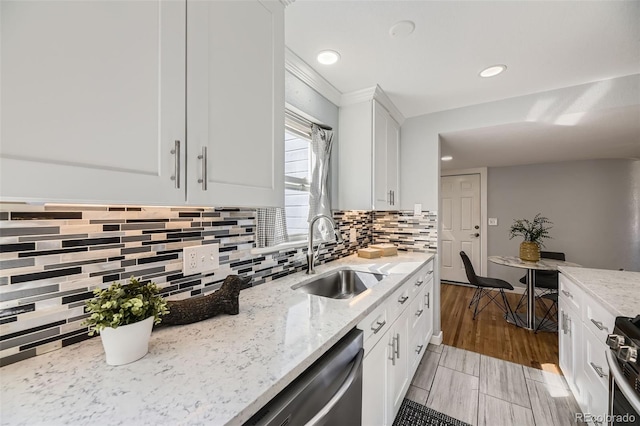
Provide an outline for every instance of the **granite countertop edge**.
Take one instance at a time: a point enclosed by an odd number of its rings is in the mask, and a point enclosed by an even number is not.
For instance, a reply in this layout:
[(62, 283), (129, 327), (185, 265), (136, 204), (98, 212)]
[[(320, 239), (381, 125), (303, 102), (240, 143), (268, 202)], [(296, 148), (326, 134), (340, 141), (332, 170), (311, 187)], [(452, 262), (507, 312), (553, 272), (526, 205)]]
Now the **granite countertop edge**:
[(183, 424), (238, 425), (246, 421), (342, 338), (407, 280), (409, 276), (433, 259), (434, 252), (401, 252), (396, 256), (367, 260), (353, 255), (315, 267), (318, 274), (345, 268), (389, 274), (380, 283), (351, 300), (333, 300), (292, 290), (291, 286), (311, 279), (302, 271), (240, 292), (240, 315), (221, 316), (185, 326), (161, 327), (152, 333), (149, 352), (144, 358), (128, 365), (113, 367), (106, 365), (100, 339), (92, 339), (0, 368), (3, 425), (24, 424), (78, 424), (108, 418), (108, 424)]
[(636, 315), (640, 315), (640, 272), (597, 269), (576, 267), (559, 267), (559, 271), (582, 289), (591, 297), (601, 304), (610, 313), (615, 316), (635, 317)]

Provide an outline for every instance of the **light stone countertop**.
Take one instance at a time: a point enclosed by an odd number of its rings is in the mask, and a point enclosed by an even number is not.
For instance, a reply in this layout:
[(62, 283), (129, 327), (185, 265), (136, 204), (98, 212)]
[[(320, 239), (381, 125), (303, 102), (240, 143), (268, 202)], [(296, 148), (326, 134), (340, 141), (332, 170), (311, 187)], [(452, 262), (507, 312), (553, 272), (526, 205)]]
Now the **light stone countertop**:
[(566, 276), (602, 305), (607, 311), (616, 316), (634, 317), (640, 314), (640, 272), (621, 271), (570, 267), (560, 267), (559, 269), (562, 274)]
[(396, 256), (373, 259), (360, 258), (354, 255), (316, 267), (317, 274), (343, 267), (390, 274), (378, 284), (350, 300), (334, 300), (291, 290), (291, 286), (310, 278), (302, 271), (240, 292), (240, 315), (223, 315), (190, 325), (159, 328), (152, 333), (149, 352), (145, 357), (131, 364), (114, 367), (106, 365), (100, 339), (96, 338), (0, 368), (0, 424), (5, 425), (80, 425), (93, 424), (116, 425), (238, 425), (247, 420), (360, 322), (369, 313), (405, 281), (408, 275), (433, 258), (433, 253), (402, 253)]

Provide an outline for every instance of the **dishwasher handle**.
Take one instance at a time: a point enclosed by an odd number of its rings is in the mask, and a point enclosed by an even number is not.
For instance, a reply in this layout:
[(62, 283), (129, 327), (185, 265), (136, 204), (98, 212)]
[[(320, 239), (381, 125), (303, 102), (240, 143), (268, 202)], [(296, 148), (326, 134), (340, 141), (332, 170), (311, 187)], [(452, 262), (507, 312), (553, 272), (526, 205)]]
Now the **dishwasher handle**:
[(322, 424), (321, 422), (331, 411), (349, 389), (353, 383), (360, 371), (364, 355), (364, 349), (360, 349), (354, 360), (352, 367), (345, 380), (338, 390), (323, 408), (311, 419), (307, 422), (305, 426), (312, 426)]

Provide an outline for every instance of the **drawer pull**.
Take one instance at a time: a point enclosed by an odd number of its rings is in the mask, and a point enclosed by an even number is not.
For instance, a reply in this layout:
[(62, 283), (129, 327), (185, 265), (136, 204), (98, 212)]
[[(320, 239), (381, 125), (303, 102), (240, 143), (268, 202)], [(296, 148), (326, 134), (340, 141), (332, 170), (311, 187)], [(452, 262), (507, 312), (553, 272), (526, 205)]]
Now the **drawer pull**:
[(423, 280), (421, 279), (417, 281), (416, 280), (415, 286), (419, 287), (423, 284)]
[(418, 310), (415, 315), (419, 317), (421, 316), (424, 310), (420, 309), (422, 310)]
[(590, 364), (591, 366), (598, 375), (598, 376), (602, 378), (607, 376), (604, 372), (602, 368), (596, 365), (592, 362), (590, 362)]
[(425, 345), (419, 345), (416, 350), (417, 354), (420, 354), (424, 346)]
[(404, 304), (409, 298), (408, 296), (405, 296), (400, 298), (399, 297), (398, 301), (400, 304)]
[(384, 326), (386, 324), (386, 320), (381, 321), (383, 322), (377, 321), (376, 323), (377, 327), (372, 327), (373, 333), (375, 334), (381, 330)]
[(593, 319), (590, 319), (590, 320), (600, 331), (605, 330), (609, 331), (607, 327), (605, 326), (602, 325), (604, 324), (600, 321), (597, 321)]
[(427, 275), (429, 275), (433, 274), (433, 270), (429, 270), (427, 273)]
[(562, 293), (566, 296), (572, 298), (573, 298), (572, 294), (569, 292), (565, 290), (562, 290)]

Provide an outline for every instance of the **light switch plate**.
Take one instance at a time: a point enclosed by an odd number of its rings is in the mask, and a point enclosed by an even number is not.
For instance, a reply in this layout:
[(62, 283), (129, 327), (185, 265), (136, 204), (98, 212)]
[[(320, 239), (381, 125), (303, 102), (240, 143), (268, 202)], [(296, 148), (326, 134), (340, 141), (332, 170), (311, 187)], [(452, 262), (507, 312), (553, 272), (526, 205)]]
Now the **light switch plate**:
[(209, 272), (219, 268), (219, 244), (207, 244), (188, 247), (185, 247), (183, 251), (183, 275), (187, 276), (192, 274)]
[(414, 215), (418, 215), (422, 214), (422, 204), (416, 203), (418, 204), (414, 204)]
[(496, 218), (488, 218), (488, 225), (491, 226), (497, 226), (498, 224), (498, 219)]

